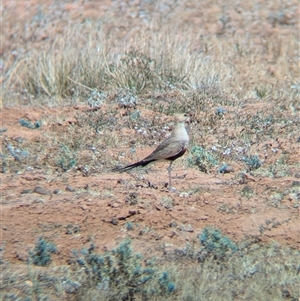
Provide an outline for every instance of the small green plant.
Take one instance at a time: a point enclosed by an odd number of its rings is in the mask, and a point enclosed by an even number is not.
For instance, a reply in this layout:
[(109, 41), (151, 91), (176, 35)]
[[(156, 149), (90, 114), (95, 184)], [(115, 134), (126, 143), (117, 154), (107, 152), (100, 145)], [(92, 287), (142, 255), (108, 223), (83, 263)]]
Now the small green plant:
[(14, 146), (8, 143), (7, 142), (6, 147), (7, 150), (14, 159), (14, 160), (18, 162), (22, 162), (25, 158), (27, 158), (29, 154), (28, 151), (19, 149), (14, 147)]
[(52, 260), (51, 258), (51, 254), (57, 252), (57, 250), (56, 246), (52, 243), (48, 242), (41, 237), (40, 237), (36, 243), (35, 248), (31, 251), (29, 253), (30, 262), (38, 266), (46, 266), (50, 264)]
[(19, 121), (20, 125), (31, 129), (36, 129), (41, 127), (41, 122), (39, 121), (34, 122), (34, 124), (33, 124), (29, 121), (23, 119), (19, 119)]
[(60, 151), (58, 156), (56, 160), (56, 165), (63, 169), (64, 171), (68, 171), (75, 166), (76, 162), (76, 154), (72, 153), (68, 146), (63, 145), (60, 147)]
[(247, 186), (244, 186), (241, 192), (242, 197), (249, 198), (255, 194), (255, 192), (251, 187), (246, 185)]
[(157, 295), (161, 296), (175, 292), (175, 286), (170, 280), (167, 272), (160, 272), (154, 265), (154, 260), (148, 260), (144, 268), (143, 264), (141, 255), (133, 253), (130, 240), (125, 240), (115, 249), (103, 255), (98, 254), (94, 252), (95, 248), (93, 244), (88, 250), (82, 251), (83, 257), (77, 259), (77, 263), (84, 268), (84, 272), (86, 277), (84, 285), (90, 285), (90, 287), (95, 287), (103, 293), (107, 295), (108, 300), (134, 300), (139, 297), (143, 300), (150, 300), (152, 296)]
[(203, 262), (207, 257), (211, 257), (211, 255), (214, 259), (223, 260), (226, 256), (230, 255), (236, 251), (237, 251), (237, 246), (233, 243), (231, 239), (224, 235), (218, 230), (210, 227), (206, 227), (199, 236), (199, 240), (202, 247), (201, 251), (200, 249), (198, 260)]
[(255, 92), (258, 98), (262, 99), (266, 97), (268, 95), (268, 91), (266, 87), (256, 87), (255, 90)]
[(127, 231), (131, 231), (134, 230), (134, 226), (132, 222), (127, 222), (125, 226)]
[(261, 167), (262, 163), (257, 155), (250, 155), (252, 156), (244, 157), (243, 160), (246, 164), (251, 172), (251, 170), (259, 169), (257, 168)]
[(90, 94), (87, 100), (88, 105), (92, 108), (96, 108), (103, 104), (107, 96), (108, 95), (104, 92), (96, 90), (98, 89), (93, 89)]
[(208, 151), (203, 148), (199, 146), (194, 146), (193, 148), (192, 146), (190, 157), (189, 155), (188, 162), (190, 166), (192, 166), (196, 165), (202, 171), (206, 173), (207, 173), (209, 169), (218, 164), (218, 161), (216, 157)]

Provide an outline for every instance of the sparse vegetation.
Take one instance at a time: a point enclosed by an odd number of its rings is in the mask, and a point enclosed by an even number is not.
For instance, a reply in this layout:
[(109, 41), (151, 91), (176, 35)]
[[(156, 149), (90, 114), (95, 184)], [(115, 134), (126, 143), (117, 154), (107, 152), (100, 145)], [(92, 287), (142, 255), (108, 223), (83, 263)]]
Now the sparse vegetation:
[(56, 161), (56, 165), (63, 169), (66, 172), (70, 170), (71, 168), (75, 166), (76, 162), (76, 154), (72, 153), (70, 149), (67, 146), (63, 145), (60, 148), (60, 152), (58, 153)]
[[(227, 1), (225, 5), (207, 0), (195, 1), (114, 1), (106, 7), (98, 1), (71, 2), (47, 1), (34, 2), (4, 0), (1, 6), (3, 29), (0, 57), (1, 81), (0, 107), (4, 116), (0, 131), (1, 146), (2, 201), (4, 213), (2, 226), (0, 300), (160, 300), (170, 301), (213, 300), (285, 300), (294, 301), (299, 299), (299, 253), (297, 249), (296, 227), (300, 203), (299, 172), (300, 91), (298, 2), (293, 1)], [(174, 182), (178, 192), (167, 193), (164, 185), (167, 174), (165, 170), (155, 167), (131, 174), (112, 174), (113, 167), (139, 159), (166, 137), (172, 127), (173, 113), (189, 113), (190, 146), (188, 152), (173, 165)], [(97, 253), (95, 245), (100, 249), (129, 236), (145, 258), (133, 251), (129, 240), (124, 240), (117, 248)], [(52, 244), (40, 236), (31, 251), (20, 249), (30, 243), (33, 235), (45, 235), (54, 239)], [(69, 253), (73, 246), (87, 247), (73, 258)], [(153, 253), (158, 256), (156, 261), (149, 260)], [(182, 249), (176, 249), (183, 242), (187, 245)], [(235, 240), (244, 235), (244, 241)]]
[[(91, 245), (88, 249), (78, 252), (74, 252), (75, 260), (71, 266), (54, 267), (47, 270), (35, 270), (34, 265), (20, 273), (11, 275), (10, 264), (4, 263), (1, 287), (5, 300), (11, 296), (17, 299), (27, 295), (40, 299), (46, 298), (66, 300), (71, 297), (75, 300), (144, 300), (193, 300), (193, 296), (201, 296), (208, 300), (235, 300), (237, 295), (248, 300), (279, 300), (288, 295), (291, 300), (297, 300), (299, 296), (298, 284), (299, 280), (299, 251), (283, 247), (275, 243), (271, 244), (259, 243), (254, 239), (249, 239), (245, 241), (234, 242), (217, 229), (207, 227), (200, 234), (198, 243), (183, 250), (179, 250), (158, 262), (153, 259), (143, 260), (141, 255), (133, 252), (130, 240), (125, 240), (115, 249), (102, 254), (95, 252), (95, 246)], [(266, 228), (275, 227), (275, 221), (266, 221)], [(24, 280), (29, 285), (24, 287)]]
[(41, 127), (41, 123), (38, 121), (34, 122), (34, 124), (33, 124), (29, 121), (23, 119), (19, 119), (19, 124), (20, 122), (21, 126), (27, 127), (32, 129), (36, 129)]
[(251, 171), (252, 170), (258, 169), (262, 164), (257, 155), (252, 155), (248, 157), (244, 157), (243, 159), (246, 164), (247, 165), (249, 170)]
[(191, 154), (188, 159), (188, 162), (190, 166), (196, 166), (203, 172), (208, 173), (209, 170), (214, 167), (218, 164), (218, 161), (216, 157), (213, 153), (208, 151), (203, 148), (198, 146), (195, 146), (191, 148)]
[(159, 298), (168, 298), (168, 295), (175, 292), (175, 286), (171, 281), (167, 271), (161, 272), (154, 266), (154, 259), (147, 260), (146, 265), (143, 266), (141, 255), (133, 253), (130, 240), (126, 240), (120, 244), (117, 248), (103, 255), (98, 254), (94, 252), (94, 245), (82, 252), (82, 256), (77, 259), (78, 264), (83, 267), (84, 275), (82, 275), (80, 287), (84, 289), (78, 293), (85, 301), (89, 295), (90, 297), (92, 289), (96, 295), (95, 288), (98, 292), (98, 296), (104, 296), (108, 300), (149, 300), (158, 296), (162, 296)]
[(232, 254), (237, 251), (237, 247), (228, 237), (223, 235), (219, 230), (208, 227), (206, 227), (199, 236), (200, 245), (202, 247), (199, 253), (198, 261), (204, 261), (208, 257), (212, 256), (214, 259), (223, 260), (227, 256)]
[(42, 237), (40, 237), (36, 243), (35, 248), (31, 251), (29, 252), (30, 260), (29, 258), (30, 263), (31, 263), (38, 266), (46, 266), (50, 264), (52, 260), (51, 258), (51, 254), (57, 252), (57, 250), (56, 246), (52, 243), (48, 242)]

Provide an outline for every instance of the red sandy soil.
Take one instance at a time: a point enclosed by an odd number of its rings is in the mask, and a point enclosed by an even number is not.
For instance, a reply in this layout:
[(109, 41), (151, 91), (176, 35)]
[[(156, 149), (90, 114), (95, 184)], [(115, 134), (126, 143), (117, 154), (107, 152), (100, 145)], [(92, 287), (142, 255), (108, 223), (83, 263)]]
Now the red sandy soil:
[[(178, 192), (169, 192), (164, 186), (167, 179), (167, 164), (159, 163), (143, 178), (138, 178), (138, 172), (120, 174), (111, 172), (85, 177), (73, 171), (66, 173), (48, 173), (38, 170), (34, 170), (2, 174), (2, 212), (1, 216), (2, 234), (2, 242), (4, 249), (4, 258), (10, 261), (26, 260), (29, 249), (33, 248), (38, 237), (42, 236), (56, 244), (59, 252), (54, 258), (55, 263), (64, 263), (70, 258), (72, 249), (78, 250), (88, 246), (93, 242), (101, 250), (114, 248), (124, 237), (132, 237), (133, 245), (147, 256), (155, 253), (168, 252), (197, 241), (197, 235), (207, 226), (213, 226), (220, 229), (235, 241), (248, 237), (257, 237), (265, 242), (277, 241), (282, 244), (294, 247), (299, 246), (299, 208), (294, 208), (291, 199), (286, 195), (278, 208), (271, 206), (265, 201), (272, 191), (281, 190), (285, 187), (291, 187), (293, 182), (299, 180), (295, 177), (287, 177), (278, 179), (245, 177), (243, 184), (236, 177), (235, 172), (224, 174), (206, 174), (196, 170), (176, 167), (173, 172), (173, 184)], [(2, 136), (14, 139), (18, 137), (35, 140), (47, 130), (47, 126), (34, 130), (23, 127), (18, 123), (18, 119), (38, 120), (44, 116), (57, 115), (58, 109), (41, 109), (29, 107), (2, 108), (3, 128), (8, 129)], [(245, 186), (255, 192), (250, 198), (243, 198), (240, 193)], [(64, 113), (69, 112), (70, 121), (78, 109), (64, 108)], [(201, 191), (197, 193), (185, 193), (195, 187), (200, 187)], [(127, 230), (128, 223), (132, 223), (134, 230)], [(264, 225), (265, 231), (260, 234), (259, 227)]]
[[(165, 186), (167, 179), (167, 164), (160, 163), (152, 167), (151, 171), (140, 178), (138, 170), (130, 174), (99, 171), (99, 174), (86, 177), (75, 171), (60, 173), (46, 173), (40, 169), (24, 170), (17, 173), (1, 173), (2, 204), (1, 209), (1, 239), (4, 259), (13, 262), (25, 261), (28, 257), (28, 250), (33, 248), (37, 238), (41, 236), (55, 243), (60, 252), (52, 257), (56, 264), (65, 264), (70, 257), (72, 249), (79, 250), (93, 243), (101, 250), (111, 249), (126, 237), (131, 237), (135, 249), (147, 256), (171, 252), (172, 250), (185, 247), (187, 243), (197, 242), (197, 235), (207, 226), (218, 228), (235, 241), (249, 237), (256, 237), (265, 242), (277, 241), (282, 244), (298, 248), (300, 243), (299, 228), (299, 211), (288, 194), (283, 197), (279, 206), (271, 206), (266, 200), (273, 191), (282, 191), (300, 180), (295, 175), (281, 178), (253, 177), (247, 174), (242, 182), (237, 176), (237, 171), (222, 175), (217, 173), (206, 174), (195, 169), (175, 166), (173, 173), (173, 185), (177, 188), (177, 192), (169, 192)], [(59, 108), (3, 107), (1, 111), (2, 121), (2, 129), (8, 129), (1, 134), (1, 138), (15, 139), (19, 137), (32, 141), (38, 140), (49, 127), (46, 123), (37, 131), (23, 127), (18, 123), (19, 118), (35, 121), (47, 116), (48, 121), (64, 111), (64, 115), (69, 117), (62, 126), (67, 128), (74, 120), (75, 113), (80, 109), (71, 107)], [(72, 18), (82, 22), (87, 15), (92, 18), (94, 14), (105, 16), (107, 7), (111, 6), (111, 1), (101, 1), (101, 8), (92, 1), (63, 4), (65, 10), (71, 13)], [(21, 18), (27, 19), (29, 11), (31, 15), (38, 12), (31, 9), (38, 1), (3, 1), (3, 10), (8, 9), (11, 5), (15, 7), (15, 13)], [(187, 19), (197, 25), (204, 18), (209, 18), (209, 14), (216, 10), (222, 10), (221, 6), (212, 5), (206, 16), (192, 16), (187, 14)], [(245, 186), (255, 193), (249, 198), (242, 197), (241, 193)], [(58, 25), (45, 31), (45, 35), (41, 40), (55, 34), (54, 30), (60, 30)], [(216, 25), (205, 28), (206, 32), (214, 34), (221, 30)], [(150, 153), (151, 147), (139, 151), (138, 159)], [(289, 149), (293, 147), (286, 142), (280, 146)], [(232, 19), (238, 18), (238, 12), (232, 11)], [(127, 224), (132, 222), (133, 230), (128, 230)], [(192, 192), (196, 187), (200, 187), (200, 192)], [(43, 5), (49, 5), (50, 1), (43, 1)], [(270, 26), (269, 31), (276, 31)], [(267, 35), (269, 29), (264, 28)]]

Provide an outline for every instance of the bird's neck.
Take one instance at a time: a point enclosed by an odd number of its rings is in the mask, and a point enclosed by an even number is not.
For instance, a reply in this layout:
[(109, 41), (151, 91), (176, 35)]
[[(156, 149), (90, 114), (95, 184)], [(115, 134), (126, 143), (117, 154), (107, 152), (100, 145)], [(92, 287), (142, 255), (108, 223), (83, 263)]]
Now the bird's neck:
[(180, 138), (182, 140), (189, 141), (189, 137), (185, 127), (185, 123), (183, 122), (179, 122), (175, 127), (174, 132), (174, 136), (176, 136)]

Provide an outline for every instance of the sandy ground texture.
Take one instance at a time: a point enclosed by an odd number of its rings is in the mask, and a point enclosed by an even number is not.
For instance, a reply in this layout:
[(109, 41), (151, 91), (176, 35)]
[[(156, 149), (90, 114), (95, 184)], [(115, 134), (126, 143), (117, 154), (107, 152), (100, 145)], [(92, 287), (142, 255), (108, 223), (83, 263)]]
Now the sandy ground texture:
[[(288, 159), (285, 172), (273, 171), (276, 176), (268, 176), (257, 173), (245, 172), (244, 162), (231, 160), (228, 174), (219, 173), (216, 167), (206, 173), (185, 163), (190, 151), (174, 164), (173, 181), (176, 191), (171, 193), (165, 186), (168, 180), (167, 163), (159, 163), (150, 167), (145, 171), (138, 170), (121, 174), (110, 171), (116, 166), (134, 162), (149, 154), (157, 142), (164, 138), (160, 133), (167, 134), (172, 127), (170, 115), (161, 114), (159, 119), (154, 118), (156, 113), (143, 106), (138, 108), (143, 118), (152, 121), (155, 130), (149, 129), (151, 140), (123, 122), (127, 118), (125, 109), (116, 109), (115, 120), (103, 133), (89, 132), (78, 132), (79, 137), (86, 135), (92, 142), (101, 138), (104, 144), (82, 151), (81, 157), (96, 164), (85, 171), (85, 163), (79, 162), (69, 170), (54, 168), (56, 149), (53, 145), (61, 140), (76, 139), (77, 132), (81, 128), (79, 115), (83, 116), (90, 108), (86, 104), (41, 106), (23, 103), (10, 106), (16, 101), (12, 98), (1, 107), (1, 139), (5, 155), (1, 177), (1, 247), (4, 259), (14, 263), (27, 262), (28, 250), (32, 249), (40, 236), (54, 243), (58, 249), (58, 253), (53, 255), (53, 264), (64, 264), (69, 260), (72, 250), (79, 250), (94, 243), (100, 251), (112, 249), (127, 237), (131, 237), (134, 248), (147, 256), (162, 255), (198, 241), (197, 235), (207, 226), (214, 226), (234, 240), (253, 238), (266, 242), (276, 241), (284, 245), (299, 249), (299, 188), (300, 182), (299, 159), (299, 138), (294, 134), (288, 137), (287, 125), (278, 124), (276, 130), (279, 135), (259, 143), (253, 149), (263, 161), (265, 166), (271, 165), (285, 154)], [(247, 44), (236, 44), (245, 55), (248, 67), (239, 71), (241, 88), (235, 87), (239, 97), (243, 98), (243, 105), (238, 108), (240, 116), (245, 116), (245, 121), (258, 112), (273, 110), (275, 105), (268, 99), (262, 99), (251, 94), (241, 97), (244, 82), (248, 81), (250, 86), (258, 77), (272, 86), (285, 87), (285, 81), (292, 80), (281, 72), (289, 64), (279, 63), (283, 69), (279, 69), (272, 52), (287, 51), (284, 43), (279, 49), (268, 48), (262, 55), (258, 46), (278, 35), (282, 37), (297, 31), (295, 23), (299, 12), (299, 4), (286, 4), (282, 14), (277, 14), (271, 3), (251, 19), (255, 10), (249, 1), (240, 9), (231, 3), (229, 7), (205, 1), (204, 7), (196, 1), (185, 1), (184, 8), (164, 0), (164, 5), (156, 5), (153, 15), (162, 13), (170, 23), (178, 19), (178, 28), (192, 25), (190, 31), (199, 31), (199, 36), (226, 36), (229, 42), (234, 35), (240, 42), (250, 32), (258, 35)], [(22, 34), (5, 13), (13, 10), (22, 22), (34, 16), (46, 15), (47, 9), (51, 12), (53, 1), (44, 1), (37, 6), (38, 1), (8, 1), (3, 1), (3, 10), (9, 28), (5, 36), (1, 53), (7, 60), (6, 66), (13, 66), (15, 55), (24, 55), (32, 48), (42, 49), (45, 42), (60, 36), (71, 21), (80, 24), (99, 17), (111, 23), (111, 36), (130, 39), (139, 28), (139, 24), (148, 22), (147, 15), (152, 8), (145, 2), (124, 6), (122, 1), (80, 1), (68, 2), (62, 1), (59, 18), (50, 13), (44, 28), (37, 26), (31, 36), (25, 30)], [(216, 140), (214, 134), (219, 131), (233, 141), (244, 129), (241, 122), (237, 127), (227, 128), (227, 124), (217, 123), (211, 134), (203, 134), (199, 144), (213, 145)], [(194, 144), (202, 128), (196, 125), (211, 115), (197, 111), (189, 128)], [(218, 45), (200, 40), (193, 46), (200, 54)], [(109, 124), (111, 107), (103, 105), (95, 114), (106, 116)], [(32, 123), (42, 119), (41, 127), (31, 128), (21, 126), (21, 119)], [(9, 79), (1, 77), (1, 81), (13, 80), (19, 74), (7, 72)], [(28, 159), (20, 146), (36, 155)], [(14, 48), (23, 39), (27, 41), (27, 47)], [(54, 163), (49, 168), (39, 163), (42, 156), (44, 162)], [(234, 65), (239, 62), (233, 54), (230, 64)], [(219, 55), (211, 61), (217, 62), (223, 52), (220, 46)], [(234, 116), (234, 109), (228, 109), (229, 118)], [(248, 50), (254, 52), (250, 60), (247, 56)], [(137, 140), (135, 152), (130, 153)], [(242, 23), (252, 24), (247, 29)], [(5, 67), (1, 59), (1, 68), (6, 71)], [(14, 151), (9, 150), (9, 145), (14, 147)], [(217, 16), (217, 22), (210, 21)], [(112, 6), (117, 13), (112, 14)], [(165, 131), (163, 124), (169, 126)]]
[[(175, 164), (173, 172), (173, 185), (177, 188), (177, 192), (171, 192), (164, 186), (168, 180), (167, 169), (168, 163), (158, 163), (146, 174), (141, 175), (139, 170), (128, 173), (103, 172), (85, 177), (78, 169), (67, 172), (50, 172), (28, 167), (15, 173), (2, 173), (2, 211), (1, 218), (3, 247), (5, 248), (4, 258), (10, 261), (27, 261), (28, 250), (33, 248), (37, 238), (41, 236), (55, 243), (60, 251), (54, 257), (54, 261), (62, 264), (70, 257), (71, 251), (87, 247), (93, 242), (102, 250), (113, 248), (126, 237), (131, 237), (134, 245), (143, 251), (146, 256), (154, 253), (161, 254), (180, 248), (197, 240), (197, 236), (205, 226), (213, 226), (220, 229), (235, 241), (248, 237), (257, 237), (266, 242), (275, 241), (294, 247), (299, 246), (299, 208), (289, 192), (299, 184), (299, 175), (277, 178), (254, 177), (247, 173), (239, 179), (234, 172), (224, 174), (216, 173), (205, 174), (194, 168), (181, 167)], [(51, 124), (34, 130), (19, 125), (18, 119), (37, 120), (57, 114), (56, 109), (36, 109), (30, 108), (5, 108), (1, 110), (4, 117), (2, 130), (7, 130), (1, 135), (7, 139), (25, 139), (33, 142), (38, 140)], [(72, 125), (73, 115), (79, 110), (71, 107), (64, 109), (69, 115), (65, 124), (61, 126), (61, 133)], [(137, 154), (140, 158), (152, 149), (148, 147)], [(292, 145), (281, 145), (287, 151), (295, 151)], [(272, 192), (282, 191), (280, 199)]]

